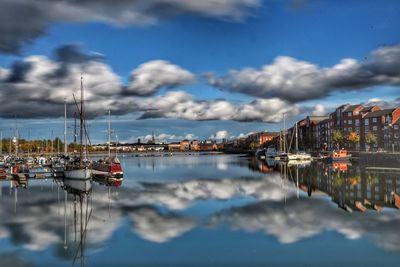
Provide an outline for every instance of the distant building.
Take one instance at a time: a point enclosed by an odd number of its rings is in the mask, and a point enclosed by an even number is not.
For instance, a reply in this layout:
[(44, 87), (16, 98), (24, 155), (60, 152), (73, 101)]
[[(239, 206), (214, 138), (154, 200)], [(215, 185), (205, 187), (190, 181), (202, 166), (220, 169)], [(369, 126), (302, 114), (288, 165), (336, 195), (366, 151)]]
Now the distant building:
[(171, 151), (180, 151), (181, 147), (181, 146), (180, 142), (173, 142), (169, 144), (168, 145), (168, 150)]
[(269, 132), (265, 131), (263, 132), (259, 132), (248, 135), (245, 142), (249, 144), (252, 143), (257, 143), (258, 145), (262, 145), (269, 141), (270, 141), (277, 136), (279, 136), (279, 132)]
[(180, 150), (182, 151), (186, 151), (190, 150), (190, 141), (186, 139), (185, 139), (181, 141), (180, 144)]

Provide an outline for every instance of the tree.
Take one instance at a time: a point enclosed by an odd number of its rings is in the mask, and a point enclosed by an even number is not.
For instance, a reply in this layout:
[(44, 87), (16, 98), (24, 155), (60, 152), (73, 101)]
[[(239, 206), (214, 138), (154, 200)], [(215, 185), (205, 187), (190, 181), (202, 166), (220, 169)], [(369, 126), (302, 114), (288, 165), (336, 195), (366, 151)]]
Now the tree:
[(337, 149), (340, 149), (340, 145), (343, 144), (343, 137), (342, 133), (338, 130), (334, 130), (332, 134), (332, 140), (335, 145), (336, 143)]
[(356, 148), (359, 143), (360, 139), (360, 137), (356, 132), (352, 132), (348, 135), (347, 140), (351, 145), (352, 143), (352, 146)]
[(366, 142), (370, 147), (376, 144), (377, 144), (377, 136), (370, 132), (369, 131), (365, 138)]

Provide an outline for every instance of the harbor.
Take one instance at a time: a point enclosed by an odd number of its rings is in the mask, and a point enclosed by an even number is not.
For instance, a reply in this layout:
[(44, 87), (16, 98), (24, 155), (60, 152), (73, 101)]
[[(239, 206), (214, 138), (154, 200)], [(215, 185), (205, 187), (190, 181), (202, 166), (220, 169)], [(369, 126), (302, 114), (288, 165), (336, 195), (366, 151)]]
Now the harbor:
[[(1, 244), (6, 244), (11, 249), (20, 247), (16, 261), (61, 266), (82, 265), (89, 266), (105, 266), (112, 263), (112, 256), (127, 246), (136, 248), (130, 253), (124, 253), (119, 256), (122, 262), (138, 262), (157, 254), (157, 259), (152, 260), (154, 264), (175, 265), (184, 266), (194, 261), (206, 264), (210, 261), (217, 265), (251, 262), (258, 266), (271, 264), (288, 265), (291, 257), (307, 257), (311, 265), (321, 264), (325, 259), (314, 255), (312, 248), (319, 246), (321, 253), (347, 253), (347, 248), (352, 247), (352, 253), (347, 255), (353, 260), (363, 260), (365, 252), (373, 256), (372, 264), (390, 265), (400, 260), (396, 235), (397, 223), (400, 217), (399, 202), (392, 192), (400, 192), (400, 178), (398, 174), (374, 169), (355, 163), (325, 163), (317, 161), (310, 164), (297, 165), (261, 160), (243, 155), (193, 155), (178, 154), (167, 157), (120, 157), (124, 175), (123, 180), (94, 177), (89, 180), (29, 177), (25, 182), (6, 179), (0, 179)], [(289, 257), (273, 257), (263, 249), (254, 249), (260, 247), (268, 247), (268, 251), (284, 251)], [(196, 239), (196, 250), (187, 257), (182, 255)], [(335, 259), (335, 264), (342, 264), (349, 259), (341, 257)], [(308, 250), (300, 252), (293, 247), (306, 246)], [(40, 260), (34, 256), (37, 252), (43, 255)], [(367, 247), (359, 246), (360, 242), (368, 243)], [(330, 237), (328, 247), (325, 240)]]

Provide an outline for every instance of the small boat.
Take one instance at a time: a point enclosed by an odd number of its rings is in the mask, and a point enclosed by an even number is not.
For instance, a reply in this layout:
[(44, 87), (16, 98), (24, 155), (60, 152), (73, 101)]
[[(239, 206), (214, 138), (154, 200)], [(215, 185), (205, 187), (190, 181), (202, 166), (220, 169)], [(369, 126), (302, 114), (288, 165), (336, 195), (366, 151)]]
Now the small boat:
[(396, 208), (400, 208), (400, 195), (394, 192), (391, 193), (392, 197), (392, 203)]
[(349, 152), (348, 151), (344, 149), (340, 149), (342, 150), (334, 151), (326, 158), (330, 161), (335, 162), (343, 162), (350, 161), (350, 159), (352, 155), (347, 153)]
[(267, 158), (275, 158), (277, 156), (277, 152), (275, 147), (273, 146), (269, 146), (266, 151), (265, 154)]
[(92, 166), (93, 176), (96, 176), (98, 178), (111, 178), (122, 179), (123, 177), (123, 172), (121, 164), (117, 156), (117, 141), (116, 144), (115, 151), (116, 151), (115, 155), (111, 155), (111, 112), (109, 109), (108, 113), (109, 117), (108, 124), (108, 157), (104, 159), (100, 160), (96, 162), (93, 162)]
[(266, 155), (266, 151), (265, 148), (260, 148), (256, 150), (255, 155), (257, 158), (261, 159), (265, 159)]
[(100, 176), (105, 176), (117, 178), (123, 178), (123, 173), (121, 164), (117, 156), (110, 156), (103, 160), (98, 161), (93, 163), (92, 165), (93, 175)]

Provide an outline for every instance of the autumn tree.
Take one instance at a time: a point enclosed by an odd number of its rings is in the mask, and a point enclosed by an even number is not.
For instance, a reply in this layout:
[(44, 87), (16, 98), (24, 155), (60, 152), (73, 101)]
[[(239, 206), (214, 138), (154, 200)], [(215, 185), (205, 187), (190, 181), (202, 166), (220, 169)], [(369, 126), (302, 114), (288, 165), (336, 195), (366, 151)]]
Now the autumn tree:
[(348, 135), (347, 140), (354, 148), (358, 148), (357, 147), (360, 141), (360, 137), (356, 132), (352, 132)]

